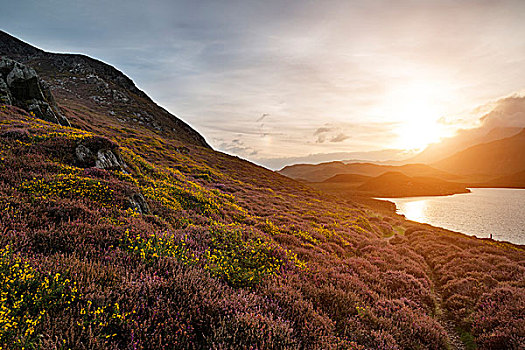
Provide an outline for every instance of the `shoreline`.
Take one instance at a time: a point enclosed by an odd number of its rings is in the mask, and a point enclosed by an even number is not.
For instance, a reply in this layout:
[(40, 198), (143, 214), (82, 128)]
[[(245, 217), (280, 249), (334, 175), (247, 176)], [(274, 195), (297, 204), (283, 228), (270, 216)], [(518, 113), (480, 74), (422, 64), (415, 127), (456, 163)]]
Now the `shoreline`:
[[(403, 197), (381, 198), (372, 198), (376, 201), (391, 204), (392, 209), (391, 214), (400, 217), (409, 222), (432, 227), (460, 234), (479, 239), (495, 242), (509, 244), (525, 249), (525, 242), (521, 243), (510, 241), (508, 237), (493, 237), (494, 233), (493, 233), (488, 237), (480, 237), (479, 234), (489, 234), (470, 229), (468, 228), (455, 226), (453, 227), (448, 226), (446, 218), (442, 224), (436, 223), (431, 223), (435, 218), (431, 216), (424, 216), (420, 219), (429, 221), (419, 221), (414, 218), (412, 219), (406, 216), (409, 213), (403, 213), (394, 199), (408, 200), (409, 203), (412, 198), (414, 202), (423, 201), (427, 198), (430, 199), (438, 197), (451, 197), (458, 194), (452, 194), (454, 195), (438, 196), (425, 196)], [(511, 237), (516, 237), (521, 240), (522, 236), (518, 230), (517, 232), (515, 226), (511, 223), (504, 227), (507, 227), (503, 236), (511, 235)], [(525, 190), (524, 188), (518, 188), (486, 187), (472, 187), (473, 189), (494, 190)], [(483, 229), (490, 231), (492, 226), (488, 225)], [(459, 222), (463, 222), (460, 219)]]

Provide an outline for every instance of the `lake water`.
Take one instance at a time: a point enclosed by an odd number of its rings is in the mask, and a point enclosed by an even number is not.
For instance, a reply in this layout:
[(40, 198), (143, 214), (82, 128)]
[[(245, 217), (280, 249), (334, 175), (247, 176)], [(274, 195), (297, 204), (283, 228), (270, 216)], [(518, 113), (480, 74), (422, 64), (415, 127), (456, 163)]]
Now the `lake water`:
[(487, 238), (492, 234), (492, 239), (507, 241), (517, 244), (525, 244), (525, 189), (479, 188), (471, 188), (472, 193), (460, 194), (448, 196), (419, 197), (401, 198), (382, 198), (396, 204), (397, 212), (405, 215), (407, 219), (430, 224), (481, 238)]

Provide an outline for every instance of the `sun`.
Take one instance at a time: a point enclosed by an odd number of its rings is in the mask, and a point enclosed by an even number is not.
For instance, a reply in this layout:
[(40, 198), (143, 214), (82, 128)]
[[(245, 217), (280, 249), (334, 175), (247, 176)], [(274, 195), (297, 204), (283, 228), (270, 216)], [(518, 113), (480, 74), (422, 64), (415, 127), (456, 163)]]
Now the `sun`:
[(429, 145), (438, 142), (443, 137), (443, 133), (441, 130), (441, 124), (431, 120), (426, 120), (422, 118), (421, 120), (406, 122), (399, 126), (395, 131), (398, 136), (396, 143), (396, 147), (409, 151), (421, 151)]
[(444, 112), (442, 103), (444, 91), (438, 84), (434, 84), (427, 82), (418, 82), (399, 86), (393, 90), (388, 98), (389, 108), (389, 117), (393, 119), (395, 125), (393, 131), (397, 136), (394, 146), (401, 149), (415, 151), (420, 151), (427, 147), (429, 144), (437, 142), (447, 134), (445, 126), (439, 122)]

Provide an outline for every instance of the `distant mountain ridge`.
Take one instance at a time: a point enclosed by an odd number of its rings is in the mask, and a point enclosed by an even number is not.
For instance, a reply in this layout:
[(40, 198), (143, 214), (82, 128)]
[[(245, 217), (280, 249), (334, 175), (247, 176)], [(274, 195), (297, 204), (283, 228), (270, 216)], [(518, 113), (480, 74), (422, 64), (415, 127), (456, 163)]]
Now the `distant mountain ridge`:
[[(285, 167), (278, 172), (284, 175), (295, 179), (316, 183), (325, 183), (315, 187), (333, 192), (335, 188), (339, 190), (376, 193), (383, 187), (385, 193), (396, 193), (403, 196), (413, 193), (446, 194), (450, 191), (462, 190), (466, 184), (471, 187), (510, 187), (521, 188), (525, 187), (525, 129), (518, 129), (510, 128), (496, 128), (480, 138), (484, 140), (494, 140), (474, 145), (431, 164), (407, 164), (400, 166), (375, 164), (371, 163), (357, 163), (331, 162), (314, 165), (308, 164), (299, 164)], [(393, 181), (385, 181), (385, 178), (380, 178), (383, 174), (393, 172), (401, 174), (410, 178), (423, 177), (433, 179), (420, 182), (418, 190), (407, 185), (410, 181), (399, 176)], [(398, 188), (404, 188), (406, 192), (401, 191), (387, 190), (385, 186), (388, 182), (393, 188), (395, 182)], [(377, 189), (361, 187), (365, 182), (376, 185)], [(500, 138), (510, 133), (510, 137)], [(428, 186), (425, 190), (423, 185)]]
[(405, 160), (405, 163), (420, 163), (431, 164), (451, 156), (456, 153), (478, 144), (485, 143), (509, 137), (518, 134), (522, 129), (518, 127), (497, 127), (485, 132), (479, 129), (465, 130), (461, 130), (458, 135), (450, 138), (447, 138), (438, 143), (432, 144), (415, 156), (409, 159)]
[(278, 172), (284, 175), (296, 179), (300, 179), (312, 182), (322, 182), (336, 175), (345, 174), (354, 174), (370, 176), (378, 176), (387, 172), (400, 172), (410, 176), (419, 176), (434, 177), (449, 180), (455, 179), (455, 176), (444, 171), (436, 169), (428, 165), (422, 164), (410, 164), (398, 166), (390, 165), (381, 165), (370, 163), (354, 163), (346, 164), (342, 162), (329, 162), (315, 165), (305, 164), (299, 164), (285, 167)]
[(499, 177), (478, 186), (482, 187), (495, 187), (518, 188), (525, 188), (525, 171), (521, 171), (510, 175)]
[(466, 193), (471, 191), (467, 190), (464, 184), (455, 183), (428, 177), (411, 177), (399, 172), (388, 172), (368, 180), (357, 188), (359, 191), (366, 192), (375, 197), (405, 197), (420, 196), (447, 195), (459, 193)]
[(112, 66), (100, 61), (81, 54), (62, 54), (46, 52), (22, 41), (0, 30), (0, 55), (22, 63), (34, 69), (43, 80), (49, 84), (51, 90), (59, 105), (65, 109), (68, 117), (75, 126), (87, 128), (94, 124), (102, 124), (107, 127), (146, 128), (166, 136), (194, 145), (204, 147), (210, 147), (204, 138), (190, 126), (155, 103), (142, 91), (138, 89), (131, 79)]
[(511, 137), (506, 138), (486, 143), (479, 144), (466, 149), (438, 162), (431, 164), (436, 168), (456, 174), (466, 175), (481, 174), (492, 176), (499, 176), (510, 175), (525, 170), (525, 128), (521, 132)]

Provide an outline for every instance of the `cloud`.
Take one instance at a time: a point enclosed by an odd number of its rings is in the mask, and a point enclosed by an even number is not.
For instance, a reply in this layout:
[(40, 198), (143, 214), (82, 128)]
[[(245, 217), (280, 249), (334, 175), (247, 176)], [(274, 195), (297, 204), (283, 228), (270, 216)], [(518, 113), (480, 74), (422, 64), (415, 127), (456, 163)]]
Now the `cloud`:
[(332, 131), (332, 128), (326, 127), (321, 127), (317, 129), (316, 129), (314, 133), (314, 136), (324, 133), (326, 133)]
[(320, 136), (319, 134), (315, 142), (318, 143), (324, 143), (326, 140), (326, 135), (322, 134)]
[[(416, 81), (445, 92), (444, 96), (432, 95), (436, 104), (446, 106), (445, 116), (456, 115), (472, 106), (522, 88), (525, 78), (525, 36), (515, 34), (525, 32), (525, 22), (517, 14), (525, 12), (525, 0), (491, 1), (468, 0), (460, 1), (367, 0), (345, 1), (226, 1), (156, 0), (145, 6), (137, 6), (137, 0), (113, 0), (111, 8), (101, 12), (104, 1), (14, 0), (0, 12), (1, 29), (48, 51), (80, 52), (112, 64), (127, 74), (155, 101), (187, 122), (207, 138), (213, 147), (248, 157), (255, 159), (278, 157), (301, 157), (307, 154), (367, 151), (391, 147), (396, 137), (391, 130), (405, 119), (391, 115), (392, 92)], [(504, 110), (502, 104), (484, 123), (519, 125), (521, 115), (510, 107)], [(447, 118), (441, 120), (456, 129), (469, 123)], [(232, 142), (242, 133), (241, 144)], [(338, 134), (353, 136), (343, 140)], [(518, 103), (508, 100), (505, 105)]]
[(238, 155), (246, 157), (252, 157), (257, 155), (258, 151), (246, 145), (241, 139), (237, 138), (232, 140), (229, 142), (224, 141), (214, 140), (216, 142), (220, 141), (218, 148), (223, 151), (230, 154)]
[(267, 113), (263, 113), (256, 121), (257, 122), (261, 122), (266, 118), (270, 116), (271, 115)]
[(330, 142), (335, 143), (342, 142), (350, 138), (351, 137), (342, 133), (340, 133), (330, 139)]
[(498, 100), (489, 104), (493, 107), (492, 110), (481, 117), (480, 121), (483, 127), (487, 128), (502, 127), (525, 127), (525, 96), (518, 93)]

